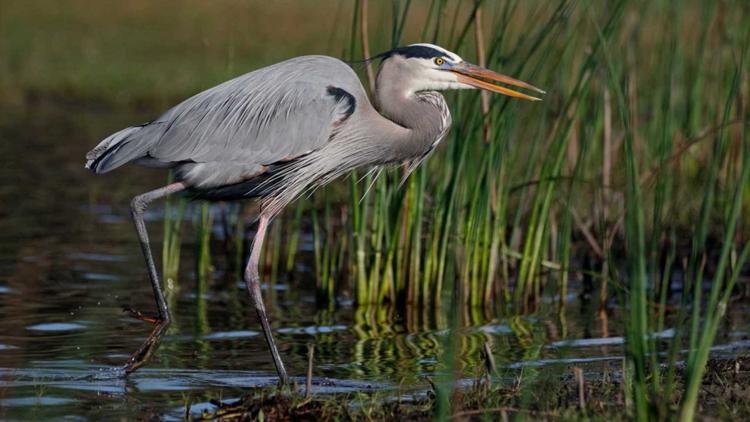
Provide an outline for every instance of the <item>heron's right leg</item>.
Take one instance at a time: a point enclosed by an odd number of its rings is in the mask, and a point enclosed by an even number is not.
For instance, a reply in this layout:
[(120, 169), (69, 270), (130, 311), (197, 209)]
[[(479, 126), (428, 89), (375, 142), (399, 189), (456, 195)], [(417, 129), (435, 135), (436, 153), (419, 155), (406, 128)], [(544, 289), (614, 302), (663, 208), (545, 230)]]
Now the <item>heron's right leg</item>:
[(155, 200), (186, 189), (185, 183), (177, 182), (137, 196), (131, 202), (131, 213), (139, 238), (146, 263), (157, 307), (158, 318), (153, 318), (144, 317), (139, 313), (131, 311), (137, 318), (154, 323), (154, 328), (146, 340), (128, 359), (122, 369), (126, 375), (134, 371), (147, 362), (157, 347), (163, 335), (170, 323), (170, 317), (166, 301), (164, 297), (152, 255), (143, 214), (148, 204)]
[(247, 289), (253, 301), (268, 346), (281, 384), (288, 385), (288, 379), (286, 371), (275, 343), (265, 308), (259, 282), (259, 264), (261, 252), (269, 220), (267, 216), (261, 214), (255, 237), (253, 242), (249, 260), (245, 272), (245, 278)]

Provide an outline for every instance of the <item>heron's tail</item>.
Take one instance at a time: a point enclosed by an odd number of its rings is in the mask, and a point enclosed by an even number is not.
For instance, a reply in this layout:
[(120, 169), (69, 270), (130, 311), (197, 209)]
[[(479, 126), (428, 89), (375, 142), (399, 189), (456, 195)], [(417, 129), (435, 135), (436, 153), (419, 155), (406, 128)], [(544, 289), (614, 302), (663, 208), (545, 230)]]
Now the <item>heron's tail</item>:
[(115, 133), (106, 138), (102, 141), (93, 149), (86, 154), (86, 161), (85, 168), (89, 169), (95, 173), (99, 174), (107, 172), (136, 159), (141, 158), (146, 151), (141, 151), (144, 149), (133, 135), (141, 130), (144, 126), (135, 126), (126, 128)]

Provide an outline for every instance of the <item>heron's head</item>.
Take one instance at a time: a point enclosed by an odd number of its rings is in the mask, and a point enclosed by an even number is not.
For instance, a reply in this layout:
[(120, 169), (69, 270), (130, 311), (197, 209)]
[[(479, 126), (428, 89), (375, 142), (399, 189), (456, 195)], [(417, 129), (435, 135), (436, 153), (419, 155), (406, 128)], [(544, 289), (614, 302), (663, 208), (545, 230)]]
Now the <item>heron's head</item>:
[(529, 84), (482, 67), (466, 62), (456, 54), (436, 45), (422, 43), (396, 48), (376, 56), (383, 59), (378, 72), (378, 89), (386, 85), (398, 85), (398, 89), (405, 90), (410, 94), (415, 92), (424, 91), (460, 89), (483, 89), (522, 99), (537, 101), (541, 99), (508, 88), (502, 85), (510, 85), (544, 94), (544, 91)]

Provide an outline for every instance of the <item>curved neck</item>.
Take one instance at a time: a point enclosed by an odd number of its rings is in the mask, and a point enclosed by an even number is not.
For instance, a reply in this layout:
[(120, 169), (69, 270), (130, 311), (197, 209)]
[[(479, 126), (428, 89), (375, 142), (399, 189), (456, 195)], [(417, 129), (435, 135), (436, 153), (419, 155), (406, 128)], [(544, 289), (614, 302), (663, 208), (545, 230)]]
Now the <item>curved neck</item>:
[(394, 139), (395, 145), (399, 148), (401, 155), (410, 155), (416, 158), (427, 153), (444, 137), (451, 125), (451, 117), (446, 103), (442, 95), (434, 91), (412, 92), (407, 89), (408, 81), (388, 80), (378, 77), (377, 91), (375, 95), (375, 105), (377, 109), (385, 118), (407, 130), (400, 133), (398, 139)]

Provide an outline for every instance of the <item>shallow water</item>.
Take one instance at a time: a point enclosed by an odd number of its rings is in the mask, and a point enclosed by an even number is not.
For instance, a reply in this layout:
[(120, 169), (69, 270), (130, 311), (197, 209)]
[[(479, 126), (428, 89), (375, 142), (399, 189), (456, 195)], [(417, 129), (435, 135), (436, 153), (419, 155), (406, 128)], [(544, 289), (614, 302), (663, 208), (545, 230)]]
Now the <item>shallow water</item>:
[[(207, 280), (195, 278), (194, 233), (190, 228), (195, 206), (187, 211), (180, 277), (167, 292), (175, 321), (151, 362), (125, 380), (109, 376), (145, 338), (151, 326), (121, 312), (127, 306), (147, 313), (155, 311), (151, 290), (127, 208), (129, 197), (165, 182), (164, 173), (129, 168), (96, 178), (83, 169), (83, 154), (107, 131), (145, 117), (116, 115), (105, 109), (70, 105), (3, 117), (0, 128), (3, 185), (0, 189), (0, 386), (0, 419), (50, 418), (70, 415), (72, 419), (107, 419), (154, 416), (180, 420), (189, 405), (194, 413), (211, 407), (208, 400), (238, 397), (250, 388), (275, 385), (275, 372), (253, 311), (239, 277), (230, 268), (217, 240), (213, 244), (213, 270)], [(609, 367), (621, 365), (623, 340), (618, 309), (603, 321), (591, 306), (572, 295), (563, 318), (555, 312), (508, 318), (467, 311), (466, 326), (451, 331), (444, 312), (413, 311), (403, 315), (391, 309), (354, 309), (345, 296), (337, 308), (316, 306), (313, 273), (303, 270), (263, 286), (277, 341), (289, 371), (301, 385), (307, 366), (308, 344), (315, 343), (314, 388), (317, 393), (376, 391), (407, 395), (427, 389), (426, 376), (433, 377), (445, 370), (438, 363), (447, 338), (460, 336), (460, 359), (467, 378), (480, 371), (482, 346), (489, 341), (500, 368), (551, 368), (550, 377), (566, 373), (568, 365), (584, 366), (591, 377)], [(729, 356), (748, 349), (748, 310), (736, 306), (723, 325), (715, 352)], [(158, 260), (163, 207), (159, 203), (146, 214)], [(653, 335), (668, 339), (674, 332), (667, 330)], [(215, 204), (210, 211), (217, 217), (224, 208)]]

